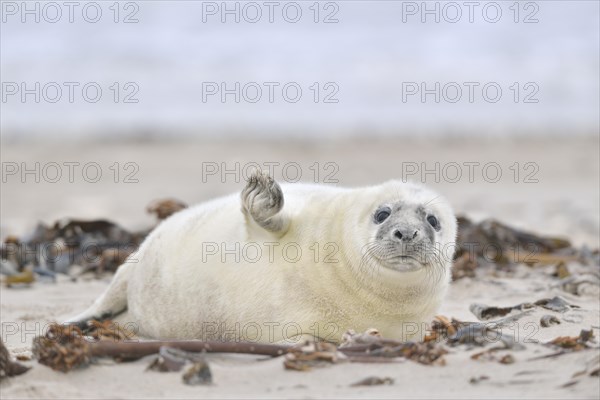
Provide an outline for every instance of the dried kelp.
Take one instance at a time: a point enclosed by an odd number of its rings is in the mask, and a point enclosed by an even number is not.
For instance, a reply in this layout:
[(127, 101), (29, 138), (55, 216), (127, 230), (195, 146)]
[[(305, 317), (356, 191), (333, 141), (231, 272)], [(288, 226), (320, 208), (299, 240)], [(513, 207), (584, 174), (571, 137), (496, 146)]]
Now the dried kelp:
[(113, 340), (117, 341), (122, 340), (130, 340), (135, 338), (136, 336), (134, 332), (110, 320), (101, 321), (93, 320), (88, 322), (88, 327), (84, 331), (85, 335), (97, 340)]
[(549, 310), (563, 313), (568, 311), (574, 308), (581, 308), (578, 306), (573, 304), (569, 304), (566, 300), (559, 296), (556, 296), (552, 298), (547, 298), (536, 301), (534, 304), (542, 307)]
[(67, 372), (74, 368), (86, 365), (91, 361), (92, 357), (90, 349), (90, 343), (86, 340), (82, 331), (78, 327), (58, 324), (51, 324), (49, 328), (44, 336), (38, 336), (33, 339), (32, 352), (34, 356), (40, 363), (58, 371)]
[[(494, 329), (485, 324), (473, 323), (468, 325), (461, 327), (452, 335), (448, 337), (447, 342), (449, 345), (454, 346), (462, 344), (480, 346), (485, 346), (489, 344), (498, 342), (498, 339), (502, 340), (503, 336), (501, 332)], [(505, 344), (505, 347), (509, 347), (513, 343), (509, 343)]]
[(450, 320), (446, 317), (439, 315), (432, 321), (430, 332), (425, 336), (424, 340), (425, 342), (446, 340), (450, 336), (455, 334), (457, 330), (460, 326), (461, 322), (455, 319)]
[[(540, 236), (513, 228), (492, 219), (485, 220), (479, 223), (474, 223), (464, 216), (458, 216), (458, 244), (473, 244), (475, 249), (479, 249), (478, 254), (483, 256), (486, 246), (490, 244), (501, 248), (514, 250), (519, 249), (526, 251), (535, 249), (536, 253), (552, 253), (571, 248), (571, 243), (565, 239)], [(504, 257), (500, 255), (497, 261), (502, 262)], [(468, 248), (469, 246), (463, 246), (460, 247)]]
[(471, 255), (467, 252), (465, 252), (456, 257), (454, 261), (452, 271), (452, 276), (453, 280), (457, 280), (466, 277), (476, 277), (475, 272), (478, 265), (476, 258)]
[(326, 366), (332, 364), (349, 361), (343, 353), (339, 352), (336, 346), (332, 344), (321, 342), (311, 342), (313, 343), (308, 343), (303, 346), (295, 347), (284, 357), (284, 367), (287, 369), (301, 371), (307, 371), (316, 368)]
[(155, 214), (159, 220), (163, 220), (167, 218), (173, 214), (179, 211), (188, 207), (187, 204), (175, 199), (161, 199), (154, 201), (147, 206), (147, 212), (151, 214)]
[(553, 325), (557, 325), (560, 324), (560, 320), (554, 316), (550, 315), (545, 315), (541, 317), (540, 322), (540, 326), (543, 327), (549, 327)]
[(118, 266), (123, 263), (128, 256), (136, 250), (149, 231), (132, 233), (109, 221), (100, 219), (88, 221), (87, 220), (60, 220), (50, 227), (40, 223), (33, 233), (20, 240), (14, 237), (7, 237), (0, 250), (2, 261), (2, 273), (14, 279), (29, 279), (29, 276), (19, 276), (18, 273), (54, 277), (55, 273), (69, 273), (72, 266), (77, 265), (81, 267), (86, 271), (93, 270), (99, 273), (106, 271), (115, 271)]
[(488, 361), (497, 362), (501, 364), (514, 364), (515, 360), (514, 356), (510, 354), (506, 354), (502, 356), (497, 355), (498, 350), (504, 350), (499, 348), (493, 348), (480, 352), (476, 353), (471, 356), (471, 359), (481, 361)]
[(593, 330), (588, 330), (582, 329), (579, 336), (574, 337), (564, 336), (558, 337), (547, 343), (547, 345), (555, 346), (570, 351), (579, 351), (590, 347), (588, 343), (594, 338)]
[[(134, 232), (129, 232), (113, 222), (104, 219), (90, 220), (65, 219), (58, 221), (52, 225), (38, 224), (34, 231), (20, 239), (13, 236), (7, 237), (0, 248), (0, 253), (2, 261), (0, 271), (3, 275), (14, 276), (13, 280), (29, 279), (29, 276), (16, 276), (28, 267), (37, 275), (47, 275), (51, 276), (55, 273), (68, 274), (73, 266), (78, 265), (84, 272), (94, 271), (98, 274), (108, 271), (113, 273), (139, 246), (151, 229)], [(148, 207), (148, 212), (156, 214), (160, 220), (188, 206), (177, 200), (169, 199), (153, 202)]]
[(384, 362), (386, 359), (390, 361), (397, 358), (405, 358), (426, 365), (438, 364), (443, 365), (445, 364), (443, 357), (447, 352), (444, 346), (433, 341), (423, 342), (403, 342), (383, 339), (369, 344), (357, 345), (338, 349), (345, 354), (351, 362)]
[(529, 310), (538, 306), (549, 310), (563, 313), (575, 308), (579, 308), (579, 306), (573, 304), (569, 304), (566, 300), (559, 296), (556, 296), (552, 298), (546, 298), (538, 300), (533, 303), (523, 303), (512, 306), (505, 307), (489, 306), (483, 304), (475, 303), (471, 304), (469, 308), (472, 313), (480, 320), (487, 320), (507, 315), (514, 311), (524, 311)]
[(465, 277), (474, 277), (476, 269), (481, 265), (494, 263), (501, 268), (507, 268), (519, 263), (524, 263), (528, 265), (545, 264), (563, 264), (563, 268), (559, 272), (563, 277), (569, 272), (565, 265), (566, 261), (579, 261), (585, 264), (598, 264), (598, 251), (592, 252), (588, 248), (575, 249), (567, 239), (540, 236), (513, 228), (494, 220), (485, 220), (479, 223), (475, 223), (463, 216), (458, 216), (457, 250), (454, 257), (453, 279), (457, 280)]
[(460, 321), (455, 319), (449, 320), (445, 317), (439, 316), (432, 322), (431, 331), (425, 340), (429, 342), (435, 342), (444, 341), (451, 346), (465, 345), (472, 346), (486, 346), (490, 344), (501, 344), (493, 349), (495, 350), (504, 349), (518, 350), (523, 348), (522, 344), (517, 343), (513, 336), (502, 333), (501, 328), (512, 323), (522, 317), (529, 314), (529, 312), (524, 312), (520, 314), (485, 323)]
[(431, 364), (446, 365), (443, 356), (449, 352), (440, 344), (433, 342), (407, 342), (396, 348), (392, 348), (387, 351), (389, 355), (394, 354), (425, 365), (433, 365)]
[(5, 378), (23, 374), (29, 370), (29, 367), (23, 365), (17, 362), (11, 360), (9, 350), (5, 347), (4, 342), (0, 340), (0, 380), (4, 380)]
[(208, 363), (204, 360), (193, 363), (184, 374), (182, 378), (185, 384), (190, 385), (207, 385), (212, 384), (212, 374)]
[(524, 303), (513, 306), (505, 307), (488, 306), (483, 304), (475, 303), (470, 305), (469, 310), (480, 320), (487, 320), (498, 317), (505, 316), (510, 313), (514, 311), (522, 311), (530, 309), (535, 307), (535, 305), (530, 303)]

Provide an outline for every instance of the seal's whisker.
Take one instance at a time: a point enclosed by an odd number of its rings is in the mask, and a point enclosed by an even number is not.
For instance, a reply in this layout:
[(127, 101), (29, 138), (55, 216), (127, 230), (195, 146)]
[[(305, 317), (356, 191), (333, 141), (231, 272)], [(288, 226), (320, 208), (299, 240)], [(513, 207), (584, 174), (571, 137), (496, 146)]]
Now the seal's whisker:
[(433, 201), (440, 198), (441, 196), (442, 195), (437, 195), (439, 196), (436, 196), (427, 202), (425, 204), (424, 202), (424, 206), (430, 205)]
[(431, 267), (430, 272), (431, 281), (432, 285), (430, 285), (431, 291), (435, 290), (435, 288), (445, 276), (446, 272), (440, 251), (433, 246), (431, 253), (427, 253), (430, 255), (428, 263)]
[(369, 279), (373, 279), (375, 275), (380, 273), (381, 265), (378, 260), (386, 260), (388, 257), (391, 250), (390, 247), (390, 243), (383, 242), (383, 246), (380, 242), (374, 241), (368, 243), (363, 248), (365, 251), (362, 257), (361, 256), (360, 270), (365, 273)]

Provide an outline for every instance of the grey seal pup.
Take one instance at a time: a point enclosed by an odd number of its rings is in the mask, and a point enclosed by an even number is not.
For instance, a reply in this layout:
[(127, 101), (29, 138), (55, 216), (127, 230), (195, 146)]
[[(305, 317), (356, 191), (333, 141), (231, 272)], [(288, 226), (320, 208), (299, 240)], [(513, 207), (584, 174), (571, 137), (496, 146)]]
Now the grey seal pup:
[(140, 247), (117, 271), (106, 291), (85, 311), (66, 322), (82, 323), (88, 320), (114, 316), (127, 311), (116, 320), (133, 323), (141, 335), (153, 338), (220, 340), (244, 340), (268, 343), (314, 338), (337, 342), (347, 329), (362, 331), (375, 326), (384, 337), (403, 340), (422, 338), (425, 323), (430, 322), (443, 300), (450, 281), (453, 249), (457, 230), (456, 218), (448, 202), (425, 186), (393, 180), (371, 187), (345, 188), (313, 184), (279, 184), (267, 174), (257, 170), (250, 178), (240, 194), (234, 194), (197, 205), (174, 214), (153, 230)]

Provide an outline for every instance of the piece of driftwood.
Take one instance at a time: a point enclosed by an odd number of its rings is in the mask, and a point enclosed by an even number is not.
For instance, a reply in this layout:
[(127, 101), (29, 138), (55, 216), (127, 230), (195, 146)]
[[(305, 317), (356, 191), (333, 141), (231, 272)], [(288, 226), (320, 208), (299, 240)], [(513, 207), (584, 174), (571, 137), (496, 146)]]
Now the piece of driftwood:
[(271, 356), (277, 356), (282, 355), (289, 351), (290, 346), (278, 345), (271, 345), (242, 342), (221, 342), (186, 340), (145, 341), (131, 341), (127, 342), (111, 340), (92, 341), (82, 333), (78, 327), (53, 324), (49, 328), (45, 336), (34, 337), (32, 352), (40, 363), (59, 371), (66, 372), (72, 369), (89, 364), (94, 357), (111, 357), (124, 360), (131, 360), (158, 353), (163, 346), (191, 352), (209, 352), (240, 353)]
[(51, 324), (45, 335), (34, 338), (32, 352), (35, 358), (42, 364), (59, 371), (66, 372), (78, 367), (87, 365), (96, 357), (110, 357), (121, 360), (131, 360), (158, 353), (167, 348), (189, 352), (236, 353), (271, 356), (287, 355), (286, 362), (289, 369), (304, 370), (309, 369), (317, 364), (330, 363), (341, 361), (373, 363), (374, 362), (395, 362), (400, 358), (409, 359), (427, 365), (434, 364), (444, 364), (442, 356), (448, 352), (442, 345), (434, 342), (402, 342), (380, 338), (370, 343), (353, 345), (339, 348), (332, 344), (324, 342), (308, 342), (299, 346), (253, 343), (255, 342), (232, 342), (185, 340), (158, 340), (140, 341), (132, 338), (127, 331), (117, 331), (111, 334), (112, 325), (106, 322), (94, 324), (95, 329), (89, 337), (79, 327), (70, 325)]

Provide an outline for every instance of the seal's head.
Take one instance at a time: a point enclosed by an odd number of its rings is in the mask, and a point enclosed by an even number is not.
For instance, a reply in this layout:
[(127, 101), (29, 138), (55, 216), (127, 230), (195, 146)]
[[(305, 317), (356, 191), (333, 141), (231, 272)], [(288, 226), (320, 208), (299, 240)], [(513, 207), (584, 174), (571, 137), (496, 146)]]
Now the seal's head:
[(414, 273), (430, 276), (449, 276), (457, 229), (457, 223), (453, 212), (447, 201), (437, 194), (421, 185), (396, 181), (391, 181), (373, 189), (368, 195), (369, 201), (362, 204), (370, 204), (362, 213), (362, 225), (359, 229), (363, 232), (364, 245), (362, 251), (362, 269), (368, 272), (379, 266), (388, 271), (387, 276), (402, 278), (403, 273)]

